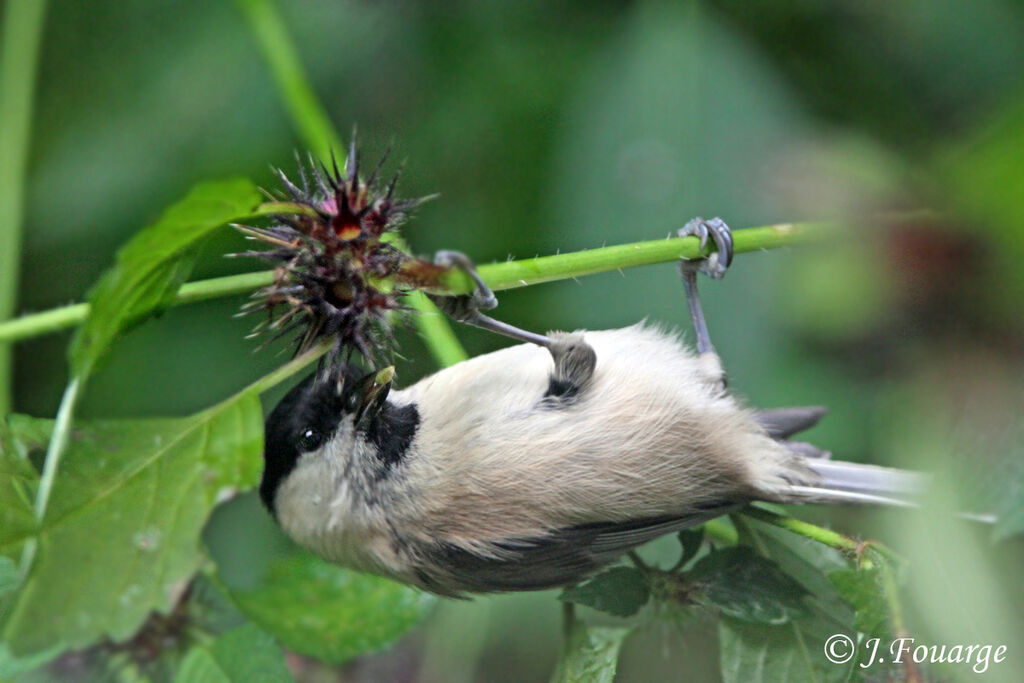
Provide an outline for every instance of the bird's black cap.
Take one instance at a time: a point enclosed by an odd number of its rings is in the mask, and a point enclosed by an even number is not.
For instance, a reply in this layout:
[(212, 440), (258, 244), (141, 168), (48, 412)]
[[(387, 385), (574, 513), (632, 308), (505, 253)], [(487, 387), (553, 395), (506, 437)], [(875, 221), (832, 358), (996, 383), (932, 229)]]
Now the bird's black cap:
[(265, 424), (264, 469), (259, 490), (261, 498), (271, 512), (275, 513), (274, 500), (279, 485), (295, 467), (302, 453), (314, 450), (333, 435), (343, 417), (353, 406), (358, 407), (356, 392), (359, 391), (363, 373), (355, 366), (346, 365), (328, 375), (318, 372), (312, 373), (285, 395), (267, 418)]

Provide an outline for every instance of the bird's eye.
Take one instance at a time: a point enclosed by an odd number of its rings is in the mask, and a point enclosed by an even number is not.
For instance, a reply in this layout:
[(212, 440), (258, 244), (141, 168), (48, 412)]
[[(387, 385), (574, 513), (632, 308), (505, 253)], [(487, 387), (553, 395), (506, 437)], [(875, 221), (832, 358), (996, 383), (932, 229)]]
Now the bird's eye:
[(318, 448), (321, 444), (323, 439), (320, 431), (314, 428), (306, 428), (301, 434), (299, 438), (299, 447), (304, 452), (312, 451)]

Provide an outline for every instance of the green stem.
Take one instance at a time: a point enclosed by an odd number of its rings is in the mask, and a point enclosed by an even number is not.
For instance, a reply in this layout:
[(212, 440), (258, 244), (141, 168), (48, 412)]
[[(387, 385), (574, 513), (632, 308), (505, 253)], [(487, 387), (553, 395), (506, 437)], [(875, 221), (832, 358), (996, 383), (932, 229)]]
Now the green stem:
[[(0, 321), (7, 321), (16, 311), (21, 247), (25, 175), (30, 137), (38, 57), (46, 9), (45, 0), (19, 0), (5, 3), (0, 53)], [(11, 346), (0, 341), (0, 415), (9, 414), (12, 404)]]
[(328, 161), (334, 151), (341, 152), (344, 148), (326, 112), (321, 105), (308, 80), (294, 44), (274, 3), (270, 0), (235, 0), (245, 15), (290, 116), (304, 143), (320, 160)]
[[(299, 134), (305, 142), (325, 162), (335, 151), (342, 162), (345, 156), (340, 138), (310, 84), (294, 44), (273, 0), (236, 0), (248, 19), (254, 36), (272, 73), (280, 95)], [(466, 354), (447, 321), (426, 297), (419, 295), (412, 298), (412, 306), (420, 313), (415, 320), (421, 337), (437, 362), (444, 366), (450, 365), (466, 358)]]
[[(239, 393), (255, 393), (260, 394), (270, 389), (301, 370), (325, 354), (333, 346), (333, 340), (327, 340), (314, 347), (252, 383)], [(233, 401), (236, 397), (231, 397), (227, 401)]]
[[(708, 249), (702, 250), (696, 237), (653, 240), (480, 266), (478, 272), (493, 290), (505, 290), (619, 269), (700, 257), (708, 253)], [(835, 224), (823, 222), (787, 223), (733, 231), (735, 254), (791, 246), (804, 243), (823, 240)], [(473, 291), (473, 283), (462, 271), (454, 270), (441, 277), (442, 292), (460, 294)]]
[(719, 518), (708, 521), (704, 524), (705, 534), (708, 539), (715, 540), (727, 545), (733, 545), (737, 543), (738, 539), (738, 533), (735, 527), (724, 518)]
[[(83, 382), (78, 378), (73, 378), (67, 386), (61, 401), (45, 456), (43, 469), (36, 494), (34, 511), (37, 522), (43, 522), (61, 457), (66, 449), (71, 436), (73, 416)], [(23, 579), (27, 574), (33, 561), (37, 547), (34, 537), (25, 544), (21, 560), (21, 574)]]
[(743, 510), (742, 514), (776, 527), (784, 529), (840, 551), (860, 561), (871, 561), (865, 557), (865, 552), (869, 550), (876, 552), (886, 560), (891, 562), (897, 559), (894, 553), (882, 544), (874, 541), (860, 541), (828, 529), (756, 506), (749, 506)]
[(421, 336), (426, 340), (430, 340), (427, 345), (435, 361), (441, 367), (447, 367), (467, 359), (468, 355), (460, 343), (447, 319), (438, 309), (422, 292), (416, 291), (409, 298), (410, 305), (417, 313), (415, 321)]
[[(509, 262), (481, 265), (478, 272), (491, 288), (498, 291), (629, 267), (675, 261), (680, 258), (693, 258), (701, 254), (696, 238), (689, 237), (640, 242)], [(740, 253), (791, 246), (805, 242), (822, 240), (828, 225), (820, 222), (800, 224), (786, 224), (738, 230), (733, 233), (736, 253)], [(0, 341), (15, 341), (56, 331), (79, 324), (88, 314), (88, 304), (76, 304), (21, 317), (0, 324)], [(175, 304), (182, 304), (250, 292), (271, 282), (272, 274), (269, 270), (188, 283), (181, 286)], [(436, 326), (429, 334), (438, 338), (451, 335), (450, 327), (429, 301), (423, 298), (430, 308), (413, 300), (414, 308), (432, 311), (416, 317), (422, 328)], [(472, 292), (472, 282), (459, 271), (453, 271), (445, 277), (445, 284), (452, 287), (443, 293), (459, 294)], [(461, 349), (445, 357), (456, 360), (466, 357)], [(433, 345), (432, 350), (439, 359), (447, 352), (438, 352)]]

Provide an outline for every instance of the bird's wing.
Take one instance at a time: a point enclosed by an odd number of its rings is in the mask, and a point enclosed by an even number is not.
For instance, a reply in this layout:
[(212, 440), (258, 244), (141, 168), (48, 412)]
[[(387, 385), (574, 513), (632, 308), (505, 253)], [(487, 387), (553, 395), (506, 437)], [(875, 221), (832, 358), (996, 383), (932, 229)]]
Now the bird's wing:
[(424, 560), (417, 574), (424, 587), (436, 593), (453, 596), (471, 593), (537, 590), (571, 585), (595, 570), (611, 562), (627, 551), (663, 535), (689, 528), (742, 507), (745, 503), (733, 501), (722, 501), (681, 516), (639, 519), (627, 521), (590, 523), (556, 530), (535, 538), (509, 539), (487, 544), (484, 548), (470, 549), (453, 543), (441, 542), (421, 546), (419, 550)]

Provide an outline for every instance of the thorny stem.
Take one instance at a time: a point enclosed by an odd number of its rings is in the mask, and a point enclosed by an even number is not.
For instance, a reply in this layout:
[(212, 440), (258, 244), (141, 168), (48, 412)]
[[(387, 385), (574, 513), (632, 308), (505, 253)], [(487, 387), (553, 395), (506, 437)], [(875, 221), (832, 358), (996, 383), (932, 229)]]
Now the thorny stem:
[[(494, 291), (528, 286), (619, 269), (696, 258), (709, 253), (710, 249), (701, 250), (698, 238), (684, 237), (646, 241), (480, 266), (479, 274)], [(740, 253), (792, 246), (824, 239), (834, 224), (823, 222), (789, 223), (737, 230), (733, 233), (735, 253)], [(458, 270), (453, 270), (440, 277), (438, 293), (466, 294), (473, 291), (473, 283), (466, 274)]]
[(805, 537), (840, 551), (856, 560), (862, 566), (871, 566), (871, 560), (868, 551), (873, 551), (890, 563), (898, 560), (893, 552), (877, 541), (860, 541), (831, 530), (797, 519), (773, 512), (757, 506), (749, 506), (743, 510), (743, 514), (763, 522)]
[[(639, 242), (508, 262), (480, 265), (478, 270), (484, 281), (494, 290), (504, 290), (631, 267), (676, 261), (681, 258), (695, 258), (702, 254), (696, 237), (686, 237)], [(740, 253), (792, 246), (803, 243), (822, 240), (828, 232), (829, 223), (814, 223), (782, 224), (734, 231), (735, 252)], [(0, 342), (10, 342), (58, 331), (81, 323), (88, 316), (89, 304), (73, 304), (0, 323)], [(259, 271), (187, 283), (180, 288), (175, 304), (183, 304), (250, 292), (271, 282), (272, 271)], [(473, 282), (461, 270), (451, 270), (441, 277), (436, 288), (425, 288), (432, 293), (465, 294), (473, 291)], [(259, 206), (253, 217), (281, 212), (281, 206), (271, 203)]]

